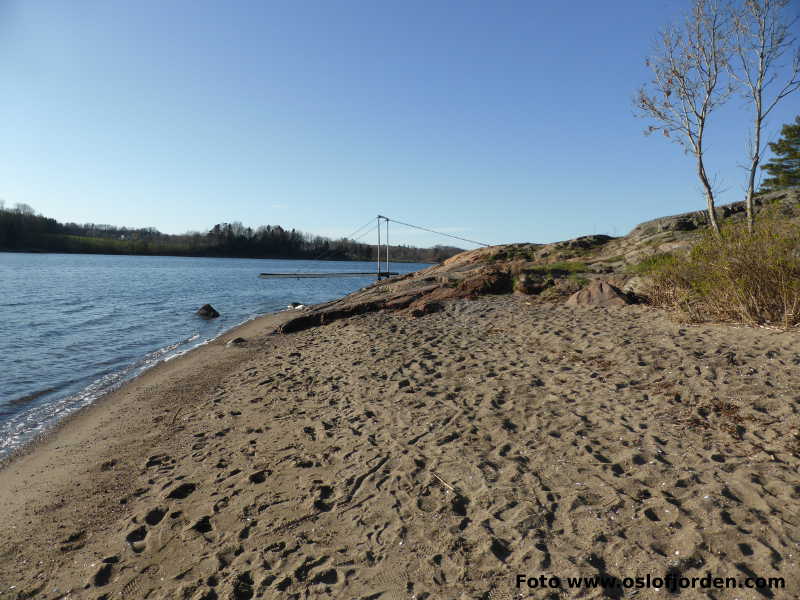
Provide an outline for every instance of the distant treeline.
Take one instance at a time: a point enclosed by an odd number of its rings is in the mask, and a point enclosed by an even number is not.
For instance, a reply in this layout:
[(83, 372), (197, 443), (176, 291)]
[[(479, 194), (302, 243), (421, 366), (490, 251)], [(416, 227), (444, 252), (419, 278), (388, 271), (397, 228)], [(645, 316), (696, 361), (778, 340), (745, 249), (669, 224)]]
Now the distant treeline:
[[(153, 228), (135, 229), (108, 225), (64, 223), (39, 215), (29, 205), (19, 204), (10, 209), (0, 206), (0, 251), (52, 252), (151, 255), (342, 260), (375, 260), (377, 246), (343, 238), (335, 240), (277, 226), (246, 227), (238, 222), (217, 224), (206, 232), (190, 232), (178, 235), (164, 234)], [(390, 247), (390, 259), (394, 261), (415, 262), (439, 262), (462, 251), (457, 247), (439, 246), (424, 248), (400, 245)]]

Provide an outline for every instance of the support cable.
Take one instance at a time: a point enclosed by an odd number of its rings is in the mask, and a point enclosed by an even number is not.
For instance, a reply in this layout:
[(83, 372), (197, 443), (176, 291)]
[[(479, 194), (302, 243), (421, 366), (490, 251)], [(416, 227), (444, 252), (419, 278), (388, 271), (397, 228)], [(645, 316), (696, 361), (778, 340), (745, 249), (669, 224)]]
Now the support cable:
[(486, 247), (492, 246), (489, 244), (473, 240), (450, 234), (437, 231), (427, 228), (403, 222), (380, 215), (380, 218), (386, 219), (387, 223), (389, 220), (398, 224), (440, 235)]

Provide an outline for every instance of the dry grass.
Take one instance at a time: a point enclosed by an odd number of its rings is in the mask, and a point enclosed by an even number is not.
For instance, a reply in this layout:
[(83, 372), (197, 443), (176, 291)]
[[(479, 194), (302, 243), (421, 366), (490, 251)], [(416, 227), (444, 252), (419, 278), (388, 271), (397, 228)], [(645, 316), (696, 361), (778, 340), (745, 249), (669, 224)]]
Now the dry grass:
[(800, 225), (776, 218), (768, 218), (757, 223), (756, 231), (750, 234), (742, 224), (726, 226), (719, 239), (708, 233), (696, 244), (688, 255), (666, 258), (652, 271), (649, 295), (654, 304), (678, 310), (686, 320), (697, 322), (713, 320), (763, 325), (770, 324), (788, 328), (800, 324)]

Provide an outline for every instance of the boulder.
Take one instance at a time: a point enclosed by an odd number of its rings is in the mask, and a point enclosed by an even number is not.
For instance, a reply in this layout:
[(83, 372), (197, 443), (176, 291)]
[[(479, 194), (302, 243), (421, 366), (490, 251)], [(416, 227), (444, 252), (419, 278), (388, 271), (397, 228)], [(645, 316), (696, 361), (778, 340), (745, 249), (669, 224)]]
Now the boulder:
[(195, 313), (199, 316), (208, 319), (218, 318), (220, 314), (214, 307), (209, 304), (205, 304)]
[(239, 346), (243, 346), (247, 344), (247, 339), (242, 337), (236, 337), (226, 343), (226, 346), (231, 347)]
[(567, 305), (576, 306), (623, 306), (631, 303), (631, 300), (617, 288), (604, 281), (599, 280), (595, 280), (581, 290), (570, 296), (566, 302)]

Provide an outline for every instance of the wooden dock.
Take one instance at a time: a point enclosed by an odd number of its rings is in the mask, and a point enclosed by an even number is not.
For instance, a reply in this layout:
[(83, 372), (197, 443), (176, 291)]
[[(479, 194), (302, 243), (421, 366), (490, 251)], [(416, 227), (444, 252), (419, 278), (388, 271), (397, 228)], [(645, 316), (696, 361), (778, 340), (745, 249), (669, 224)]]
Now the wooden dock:
[(398, 272), (382, 272), (378, 273), (373, 271), (371, 272), (341, 272), (319, 273), (260, 273), (259, 277), (267, 279), (278, 278), (294, 278), (298, 279), (305, 278), (317, 278), (340, 277), (366, 277), (368, 276), (382, 278), (398, 275)]

